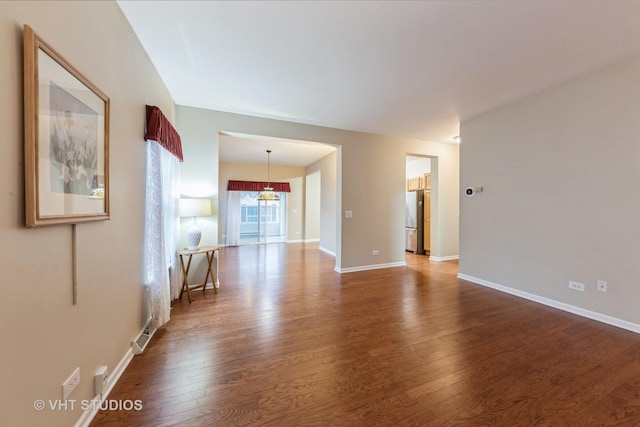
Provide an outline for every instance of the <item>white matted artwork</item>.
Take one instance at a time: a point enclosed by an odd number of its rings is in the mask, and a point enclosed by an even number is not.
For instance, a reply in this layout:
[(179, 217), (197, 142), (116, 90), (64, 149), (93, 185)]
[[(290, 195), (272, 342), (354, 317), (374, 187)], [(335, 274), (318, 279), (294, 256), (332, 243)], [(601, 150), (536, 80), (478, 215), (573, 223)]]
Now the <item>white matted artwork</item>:
[(30, 227), (109, 219), (109, 164), (108, 160), (109, 124), (109, 99), (49, 46), (38, 37), (28, 25), (24, 27), (25, 105), (25, 182), (26, 226)]

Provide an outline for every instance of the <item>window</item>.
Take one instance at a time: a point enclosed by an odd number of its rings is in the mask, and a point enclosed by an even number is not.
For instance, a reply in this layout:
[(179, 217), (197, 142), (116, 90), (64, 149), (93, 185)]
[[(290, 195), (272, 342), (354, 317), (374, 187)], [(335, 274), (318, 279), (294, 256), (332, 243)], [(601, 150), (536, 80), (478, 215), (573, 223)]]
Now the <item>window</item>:
[(241, 205), (241, 223), (258, 223), (258, 206), (253, 206)]
[(240, 216), (240, 243), (249, 243), (266, 242), (268, 237), (269, 242), (285, 241), (286, 197), (286, 192), (279, 193), (280, 197), (280, 201), (270, 201), (264, 202), (257, 199), (259, 192), (242, 192), (240, 198), (241, 203)]

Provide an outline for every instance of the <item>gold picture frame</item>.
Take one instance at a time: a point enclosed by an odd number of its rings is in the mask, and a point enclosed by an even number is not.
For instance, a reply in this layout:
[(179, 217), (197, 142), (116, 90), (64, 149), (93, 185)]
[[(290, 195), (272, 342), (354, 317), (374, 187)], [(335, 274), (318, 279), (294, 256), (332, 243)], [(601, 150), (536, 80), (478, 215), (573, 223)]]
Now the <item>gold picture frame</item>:
[(72, 224), (80, 222), (110, 219), (109, 208), (109, 98), (72, 66), (50, 46), (37, 36), (30, 26), (24, 25), (24, 92), (25, 156), (25, 188), (26, 226), (30, 228), (43, 225)]

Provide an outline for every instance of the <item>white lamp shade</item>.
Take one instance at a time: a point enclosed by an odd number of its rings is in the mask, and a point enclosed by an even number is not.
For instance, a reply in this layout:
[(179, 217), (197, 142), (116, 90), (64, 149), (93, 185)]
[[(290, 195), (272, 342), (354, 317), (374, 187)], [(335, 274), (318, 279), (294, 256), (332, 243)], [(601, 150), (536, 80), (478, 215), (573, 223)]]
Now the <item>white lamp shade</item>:
[(211, 216), (211, 203), (210, 199), (193, 199), (182, 198), (180, 201), (180, 217), (194, 217)]

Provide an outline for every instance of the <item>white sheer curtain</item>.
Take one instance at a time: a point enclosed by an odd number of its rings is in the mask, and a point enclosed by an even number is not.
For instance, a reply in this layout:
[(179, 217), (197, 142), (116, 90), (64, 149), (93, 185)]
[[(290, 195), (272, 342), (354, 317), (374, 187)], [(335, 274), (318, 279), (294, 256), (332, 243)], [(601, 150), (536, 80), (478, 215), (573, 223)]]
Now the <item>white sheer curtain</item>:
[(227, 215), (226, 222), (226, 246), (238, 246), (240, 231), (241, 199), (240, 200), (241, 191), (228, 191)]
[(179, 166), (178, 159), (172, 154), (154, 141), (148, 140), (145, 142), (146, 160), (146, 174), (145, 213), (143, 261), (144, 284), (150, 288), (151, 300), (151, 308), (154, 328), (159, 327), (169, 321), (171, 300), (179, 295), (178, 268), (178, 263), (175, 251), (177, 244), (179, 229), (178, 205), (179, 201)]

